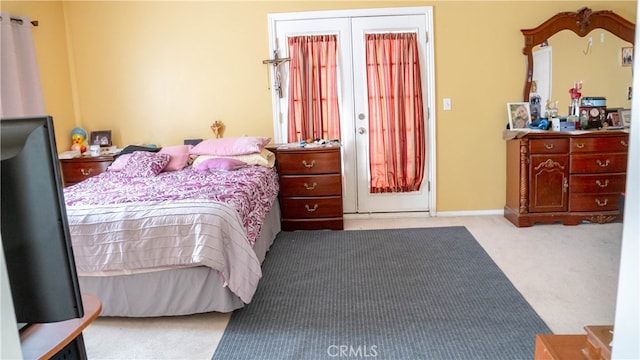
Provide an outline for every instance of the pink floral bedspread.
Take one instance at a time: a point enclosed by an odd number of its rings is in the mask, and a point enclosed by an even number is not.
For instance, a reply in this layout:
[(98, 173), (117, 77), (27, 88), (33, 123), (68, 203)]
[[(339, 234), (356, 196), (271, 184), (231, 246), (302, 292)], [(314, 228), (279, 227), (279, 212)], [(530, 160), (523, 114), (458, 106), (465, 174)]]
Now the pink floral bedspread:
[(260, 234), (262, 223), (277, 196), (279, 188), (277, 174), (274, 168), (268, 168), (260, 166), (249, 166), (233, 171), (197, 171), (189, 167), (181, 171), (163, 172), (154, 177), (128, 178), (120, 172), (106, 172), (64, 189), (65, 202), (68, 208), (76, 206), (107, 205), (165, 201), (170, 200), (210, 200), (224, 203), (236, 209), (242, 220), (249, 243), (253, 245)]

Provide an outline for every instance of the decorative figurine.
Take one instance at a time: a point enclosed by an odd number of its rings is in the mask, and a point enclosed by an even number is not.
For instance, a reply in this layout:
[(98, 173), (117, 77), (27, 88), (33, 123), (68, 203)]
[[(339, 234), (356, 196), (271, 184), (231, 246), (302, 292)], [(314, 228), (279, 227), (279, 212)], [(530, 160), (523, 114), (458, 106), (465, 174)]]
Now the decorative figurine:
[(223, 122), (218, 120), (211, 125), (211, 129), (214, 134), (215, 138), (221, 138), (224, 126)]
[(547, 118), (554, 118), (558, 117), (558, 105), (559, 101), (557, 99), (555, 102), (549, 99), (546, 103), (546, 109), (545, 113)]
[(72, 143), (71, 150), (75, 151), (79, 151), (80, 153), (84, 153), (86, 150), (86, 142), (87, 134), (85, 130), (81, 128), (74, 128), (71, 132)]

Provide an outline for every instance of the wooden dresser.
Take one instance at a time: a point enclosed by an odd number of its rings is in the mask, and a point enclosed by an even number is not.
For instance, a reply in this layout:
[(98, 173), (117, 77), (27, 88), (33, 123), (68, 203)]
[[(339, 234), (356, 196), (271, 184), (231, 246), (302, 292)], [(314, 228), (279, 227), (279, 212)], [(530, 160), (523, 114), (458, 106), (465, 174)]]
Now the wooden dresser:
[(280, 189), (279, 198), (282, 216), (281, 223), (283, 231), (328, 229), (343, 230), (342, 178), (341, 165), (341, 149), (339, 145), (330, 147), (312, 148), (268, 148), (276, 154), (276, 164), (279, 176)]
[(628, 144), (628, 133), (621, 131), (582, 131), (570, 132), (536, 131), (519, 133), (506, 131), (504, 136), (507, 141), (507, 173), (505, 217), (518, 227), (531, 226), (536, 223), (549, 223), (560, 222), (566, 225), (575, 225), (585, 221), (599, 223), (608, 223), (622, 218), (619, 208), (620, 194), (625, 190)]
[(77, 158), (65, 159), (61, 159), (60, 161), (64, 184), (65, 187), (78, 183), (88, 178), (99, 174), (105, 171), (114, 160), (114, 156), (98, 156), (94, 157), (90, 156), (82, 156)]

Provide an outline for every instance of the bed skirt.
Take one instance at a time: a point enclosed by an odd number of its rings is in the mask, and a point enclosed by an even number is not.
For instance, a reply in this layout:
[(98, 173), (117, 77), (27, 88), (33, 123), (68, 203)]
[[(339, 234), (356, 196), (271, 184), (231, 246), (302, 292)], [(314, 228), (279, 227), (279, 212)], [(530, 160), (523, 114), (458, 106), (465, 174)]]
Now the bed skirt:
[[(243, 302), (224, 285), (224, 281), (217, 271), (203, 266), (193, 267), (142, 273), (131, 275), (105, 276), (78, 276), (81, 292), (95, 294), (102, 302), (102, 311), (100, 316), (142, 317), (173, 316), (209, 312), (229, 312), (244, 306)], [(277, 198), (263, 224), (260, 236), (253, 248), (261, 264), (267, 252), (280, 230), (280, 209)]]

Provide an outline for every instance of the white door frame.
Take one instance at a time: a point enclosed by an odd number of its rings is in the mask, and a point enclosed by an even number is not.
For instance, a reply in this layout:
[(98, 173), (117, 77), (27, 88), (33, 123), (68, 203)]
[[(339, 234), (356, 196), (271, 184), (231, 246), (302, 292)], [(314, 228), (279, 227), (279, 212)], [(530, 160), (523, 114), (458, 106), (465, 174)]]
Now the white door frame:
[[(436, 138), (435, 134), (436, 114), (435, 91), (434, 47), (433, 24), (433, 9), (430, 5), (421, 7), (376, 8), (368, 9), (339, 10), (281, 13), (268, 14), (269, 40), (269, 53), (273, 54), (278, 48), (276, 41), (276, 25), (277, 21), (328, 18), (339, 18), (365, 16), (411, 15), (418, 14), (425, 15), (427, 20), (427, 43), (425, 47), (427, 54), (426, 68), (421, 70), (425, 72), (427, 79), (425, 100), (427, 109), (426, 118), (428, 173), (426, 180), (429, 191), (429, 215), (434, 216), (436, 212)], [(282, 130), (280, 114), (279, 96), (272, 85), (272, 93), (274, 136), (274, 142), (279, 143), (284, 142), (285, 136)], [(351, 184), (347, 184), (347, 181), (343, 181), (345, 199), (343, 199), (346, 213), (355, 212), (355, 207), (351, 208), (348, 202), (353, 201), (355, 204), (355, 195), (350, 197), (347, 190)], [(351, 154), (343, 152), (343, 168), (348, 167), (354, 169), (356, 164), (355, 155), (355, 148)], [(274, 78), (274, 69), (270, 66), (271, 79)]]

